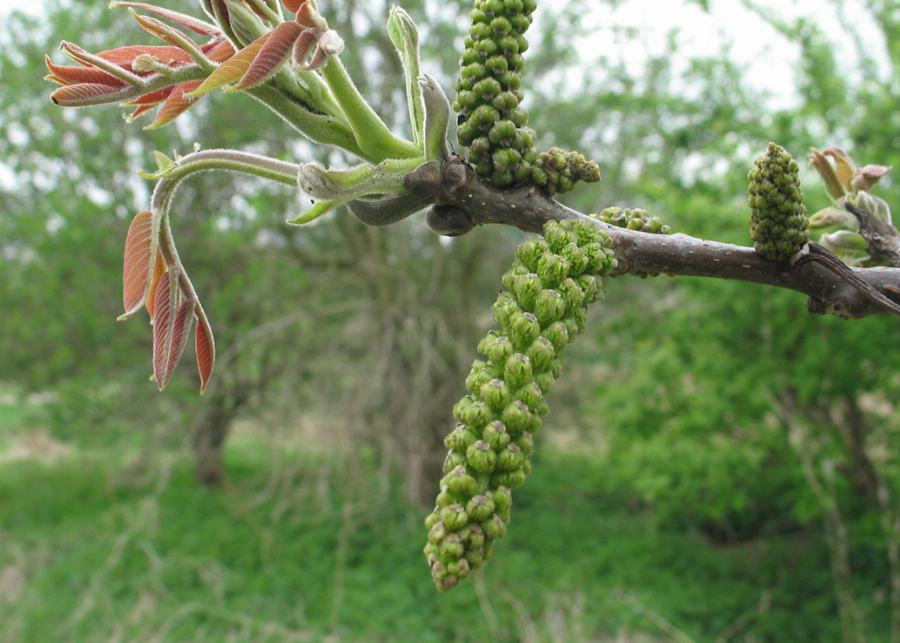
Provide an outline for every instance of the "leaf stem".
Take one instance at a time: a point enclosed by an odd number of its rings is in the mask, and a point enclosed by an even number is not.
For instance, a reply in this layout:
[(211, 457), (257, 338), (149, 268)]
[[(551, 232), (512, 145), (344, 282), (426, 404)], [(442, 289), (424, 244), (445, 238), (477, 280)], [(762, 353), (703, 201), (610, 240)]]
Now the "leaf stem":
[(421, 152), (415, 144), (394, 135), (383, 121), (362, 96), (337, 55), (331, 57), (320, 71), (342, 109), (349, 123), (359, 147), (366, 155), (368, 159), (376, 162), (389, 158), (412, 158), (420, 156)]

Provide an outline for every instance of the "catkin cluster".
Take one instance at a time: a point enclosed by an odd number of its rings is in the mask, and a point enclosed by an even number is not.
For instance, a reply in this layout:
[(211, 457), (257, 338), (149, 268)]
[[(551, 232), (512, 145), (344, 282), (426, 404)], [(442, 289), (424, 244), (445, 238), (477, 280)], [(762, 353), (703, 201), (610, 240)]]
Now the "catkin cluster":
[(535, 149), (535, 132), (528, 127), (528, 114), (521, 106), (523, 95), (521, 89), (524, 64), (523, 54), (529, 46), (525, 35), (537, 5), (536, 0), (476, 0), (471, 16), (471, 29), (465, 41), (454, 109), (458, 114), (458, 139), (460, 144), (469, 148), (469, 160), (478, 174), (499, 187), (528, 184), (536, 184), (550, 194), (571, 190), (578, 181), (595, 182), (600, 180), (600, 167), (577, 152), (568, 152), (555, 148), (539, 154)]
[(647, 210), (637, 208), (633, 209), (614, 207), (610, 207), (593, 216), (606, 223), (619, 227), (647, 233), (669, 235), (672, 231), (671, 226), (663, 223), (659, 217), (651, 216)]
[(471, 16), (471, 26), (462, 58), (455, 109), (459, 115), (458, 139), (461, 144), (469, 148), (470, 158), (477, 173), (500, 187), (524, 182), (531, 177), (531, 163), (536, 155), (533, 149), (535, 141), (534, 132), (527, 127), (528, 114), (519, 106), (523, 99), (521, 88), (524, 60), (522, 56), (528, 46), (525, 35), (537, 5), (536, 0), (476, 0)]
[(539, 154), (533, 163), (532, 176), (532, 182), (550, 195), (570, 191), (578, 181), (591, 182), (596, 182), (600, 180), (600, 168), (596, 162), (587, 160), (582, 153), (563, 150), (557, 147), (552, 147), (549, 151)]
[(802, 249), (809, 239), (807, 213), (802, 201), (802, 195), (798, 173), (800, 167), (782, 147), (770, 142), (766, 153), (758, 158), (748, 176), (749, 180), (748, 196), (751, 211), (750, 226), (755, 249), (762, 256), (771, 261), (785, 261)]
[(588, 305), (603, 294), (604, 278), (616, 265), (608, 236), (596, 226), (584, 221), (548, 222), (544, 227), (544, 239), (527, 241), (518, 247), (516, 261), (502, 279), (504, 288), (493, 307), (494, 317), (500, 328), (489, 333), (477, 346), (482, 359), (475, 361), (465, 382), (468, 393), (452, 409), (458, 424), (444, 441), (449, 449), (434, 511), (427, 517), (428, 543), (423, 550), (438, 590), (447, 591), (490, 559), (495, 541), (505, 535), (511, 516), (512, 501), (511, 490), (522, 485), (530, 471), (535, 435), (549, 409), (544, 399), (561, 373), (560, 351), (584, 328)]

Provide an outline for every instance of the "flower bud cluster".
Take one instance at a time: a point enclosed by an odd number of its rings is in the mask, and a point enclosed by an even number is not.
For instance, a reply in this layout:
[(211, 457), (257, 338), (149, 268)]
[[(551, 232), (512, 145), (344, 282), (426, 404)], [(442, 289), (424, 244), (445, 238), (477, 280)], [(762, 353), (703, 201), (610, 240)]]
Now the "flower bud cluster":
[(535, 437), (549, 408), (544, 398), (562, 372), (561, 351), (584, 327), (587, 305), (602, 296), (605, 278), (616, 264), (608, 235), (587, 221), (571, 221), (545, 223), (543, 239), (528, 240), (518, 247), (515, 263), (502, 279), (504, 288), (492, 309), (500, 329), (490, 332), (477, 346), (482, 359), (475, 361), (465, 382), (468, 393), (453, 408), (457, 425), (444, 441), (449, 449), (435, 509), (424, 522), (429, 532), (424, 552), (438, 590), (447, 591), (491, 558), (495, 541), (505, 535), (511, 518), (512, 499), (511, 490), (523, 485), (530, 470)]
[(532, 174), (532, 181), (550, 195), (570, 191), (580, 181), (591, 183), (600, 181), (600, 168), (596, 162), (587, 160), (584, 155), (578, 152), (563, 150), (557, 147), (552, 147), (549, 151), (539, 154), (533, 165)]
[(469, 148), (471, 161), (477, 173), (499, 186), (506, 186), (525, 182), (530, 176), (532, 162), (536, 155), (533, 149), (535, 138), (534, 132), (527, 127), (528, 114), (519, 106), (523, 99), (521, 88), (524, 61), (522, 54), (529, 48), (525, 35), (537, 5), (536, 0), (476, 0), (471, 16), (471, 26), (462, 57), (460, 76), (456, 88), (458, 93), (454, 109), (459, 115), (458, 137), (460, 144)]
[(799, 251), (809, 240), (807, 213), (802, 201), (802, 193), (798, 174), (799, 166), (784, 149), (774, 143), (769, 143), (766, 154), (759, 157), (749, 175), (748, 199), (751, 211), (750, 226), (755, 249), (762, 256), (771, 261), (785, 261)]
[(599, 220), (614, 226), (647, 233), (668, 235), (672, 233), (671, 226), (663, 223), (659, 217), (651, 216), (647, 210), (637, 208), (633, 209), (614, 207), (610, 207), (593, 216)]

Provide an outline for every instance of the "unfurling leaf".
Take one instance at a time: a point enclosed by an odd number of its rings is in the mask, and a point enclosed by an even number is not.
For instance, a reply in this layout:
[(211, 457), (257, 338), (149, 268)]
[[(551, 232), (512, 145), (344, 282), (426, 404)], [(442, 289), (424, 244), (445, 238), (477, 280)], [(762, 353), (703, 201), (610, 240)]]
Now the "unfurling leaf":
[(156, 259), (149, 283), (145, 300), (145, 307), (150, 318), (153, 318), (155, 310), (155, 299), (157, 289), (162, 280), (162, 278), (166, 271), (166, 265), (161, 253), (157, 251)]
[(179, 270), (169, 270), (167, 280), (156, 292), (154, 300), (153, 335), (153, 367), (154, 377), (160, 390), (164, 389), (168, 383), (184, 350), (193, 323), (195, 302), (190, 299), (185, 299), (179, 285)]
[(101, 84), (119, 88), (124, 87), (125, 83), (107, 72), (93, 67), (66, 65), (55, 65), (49, 57), (45, 55), (45, 63), (50, 73), (45, 78), (61, 85), (90, 84)]
[(195, 312), (198, 321), (195, 331), (195, 353), (200, 383), (201, 394), (205, 391), (213, 372), (215, 361), (215, 346), (213, 334), (207, 317), (201, 305), (197, 303), (195, 307)]
[(220, 29), (216, 26), (188, 15), (142, 2), (128, 2), (122, 1), (111, 3), (110, 7), (126, 7), (144, 10), (154, 13), (181, 26), (201, 35), (208, 36), (213, 36), (221, 33)]
[(234, 86), (234, 90), (244, 90), (261, 84), (274, 75), (290, 56), (293, 45), (304, 30), (302, 26), (294, 22), (285, 22), (276, 27), (270, 34), (256, 56), (239, 82)]
[(124, 254), (123, 277), (123, 297), (124, 313), (120, 319), (124, 319), (134, 314), (145, 302), (157, 252), (159, 225), (151, 211), (142, 211), (134, 217), (129, 227), (127, 235)]
[(157, 129), (167, 124), (176, 118), (192, 106), (199, 98), (187, 95), (201, 85), (201, 81), (190, 81), (176, 85), (161, 107), (154, 122), (144, 128), (147, 129)]
[(206, 78), (198, 88), (190, 92), (189, 96), (193, 97), (202, 95), (230, 83), (236, 82), (244, 75), (259, 52), (271, 34), (266, 34), (248, 45), (221, 64), (210, 76)]
[(117, 102), (122, 88), (104, 84), (88, 83), (62, 86), (50, 94), (51, 102), (66, 107), (83, 107), (113, 102)]

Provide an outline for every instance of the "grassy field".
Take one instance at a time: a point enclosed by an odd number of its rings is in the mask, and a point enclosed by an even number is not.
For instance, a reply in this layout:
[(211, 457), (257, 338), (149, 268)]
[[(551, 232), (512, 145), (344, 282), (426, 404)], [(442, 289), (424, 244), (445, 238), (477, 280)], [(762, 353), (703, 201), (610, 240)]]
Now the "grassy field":
[(809, 535), (730, 548), (714, 548), (697, 534), (660, 530), (650, 515), (630, 508), (627, 500), (604, 488), (602, 460), (582, 455), (543, 452), (527, 487), (517, 494), (512, 528), (484, 573), (446, 595), (435, 593), (422, 555), (424, 510), (410, 505), (368, 466), (271, 448), (251, 433), (234, 436), (227, 451), (228, 486), (212, 491), (194, 483), (189, 459), (178, 449), (93, 448), (85, 453), (41, 428), (42, 412), (7, 400), (0, 404), (0, 634), (4, 641), (200, 641), (425, 641), (832, 641), (841, 637), (831, 597), (827, 551)]

